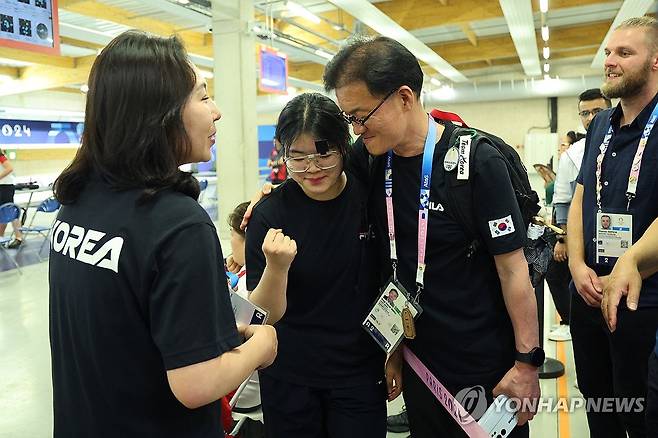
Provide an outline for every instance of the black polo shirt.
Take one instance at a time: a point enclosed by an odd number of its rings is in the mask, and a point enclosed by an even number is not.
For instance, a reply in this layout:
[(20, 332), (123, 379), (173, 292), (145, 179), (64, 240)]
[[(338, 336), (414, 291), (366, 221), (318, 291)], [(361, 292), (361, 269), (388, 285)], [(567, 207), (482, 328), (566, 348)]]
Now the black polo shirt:
[[(524, 246), (526, 233), (507, 169), (499, 152), (487, 144), (480, 144), (471, 173), (476, 219), (480, 237), (485, 244), (471, 260), (466, 256), (471, 239), (461, 224), (456, 221), (446, 195), (449, 185), (442, 167), (448, 141), (454, 127), (449, 123), (436, 146), (433, 163), (426, 256), (425, 289), (420, 298), (423, 313), (416, 322), (417, 336), (414, 341), (405, 341), (421, 360), (447, 386), (460, 389), (468, 385), (496, 383), (513, 364), (515, 351), (514, 336), (509, 316), (505, 306), (493, 256), (514, 251)], [(422, 154), (414, 157), (393, 156), (393, 198), (399, 279), (408, 291), (416, 292), (415, 278), (417, 264), (419, 195), (422, 161)], [(371, 210), (374, 214), (379, 235), (388, 236), (384, 186), (384, 156), (375, 158), (371, 166)], [(361, 141), (356, 141), (351, 163), (360, 174), (368, 172), (368, 158)], [(496, 234), (491, 227), (498, 219), (510, 218), (515, 231)], [(391, 274), (388, 241), (384, 237), (380, 251), (386, 278)]]
[[(622, 114), (621, 103), (616, 107), (597, 114), (588, 131), (584, 159), (577, 182), (584, 187), (582, 209), (586, 262), (599, 276), (611, 273), (612, 267), (596, 264), (596, 215), (598, 209), (596, 199), (596, 161), (600, 151), (600, 147), (611, 123), (614, 132), (602, 165), (602, 178), (601, 203), (603, 211), (615, 213), (626, 213), (628, 202), (626, 194), (630, 170), (641, 136), (653, 109), (658, 101), (658, 94), (647, 105), (631, 124), (619, 127)], [(658, 216), (658, 182), (656, 178), (658, 171), (658, 127), (654, 127), (649, 137), (643, 156), (639, 180), (635, 199), (630, 204), (630, 212), (633, 216), (633, 242), (639, 240), (649, 226)], [(655, 274), (643, 281), (639, 307), (658, 307), (658, 275)]]
[(191, 411), (177, 400), (169, 386), (166, 371), (213, 359), (240, 344), (230, 303), (220, 244), (212, 221), (195, 199), (173, 191), (164, 191), (147, 204), (137, 204), (142, 190), (116, 191), (98, 177), (94, 177), (86, 186), (75, 203), (61, 207), (53, 228), (49, 275), (50, 291), (50, 342), (51, 346), (55, 437), (223, 437), (218, 401)]
[(372, 384), (383, 378), (385, 354), (361, 326), (376, 298), (378, 288), (377, 247), (369, 231), (365, 186), (350, 175), (345, 188), (335, 200), (319, 201), (309, 198), (295, 181), (289, 179), (256, 205), (246, 233), (247, 289), (253, 290), (261, 279), (266, 263), (262, 248), (263, 240), (269, 228), (278, 228), (296, 241), (298, 251), (288, 273), (287, 296), (287, 308), (284, 315), (275, 325), (278, 337), (278, 355), (273, 364), (260, 372), (289, 383), (320, 388), (347, 387)]

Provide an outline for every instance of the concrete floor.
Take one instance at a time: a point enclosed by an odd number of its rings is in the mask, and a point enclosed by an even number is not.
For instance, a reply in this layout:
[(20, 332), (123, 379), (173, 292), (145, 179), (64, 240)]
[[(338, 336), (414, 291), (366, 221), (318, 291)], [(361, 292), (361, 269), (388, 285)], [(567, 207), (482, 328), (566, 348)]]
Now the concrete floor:
[[(52, 435), (52, 391), (50, 377), (50, 360), (48, 334), (48, 265), (46, 261), (23, 268), (23, 275), (19, 275), (15, 270), (0, 272), (0, 438), (44, 438)], [(540, 413), (531, 424), (531, 437), (536, 438), (551, 438), (588, 437), (588, 432), (584, 412), (578, 411), (570, 414)], [(562, 343), (561, 351), (556, 349), (557, 343), (546, 340), (545, 348), (549, 357), (564, 354), (567, 373), (563, 379), (541, 380), (543, 397), (557, 396), (559, 388), (567, 391), (566, 397), (581, 396), (574, 386), (575, 379), (571, 342)], [(552, 303), (545, 312), (546, 334), (551, 322), (555, 321), (555, 313)], [(388, 406), (390, 415), (399, 412), (402, 406), (402, 396)], [(389, 434), (390, 438), (403, 438), (409, 434)], [(548, 295), (547, 302), (551, 303)]]

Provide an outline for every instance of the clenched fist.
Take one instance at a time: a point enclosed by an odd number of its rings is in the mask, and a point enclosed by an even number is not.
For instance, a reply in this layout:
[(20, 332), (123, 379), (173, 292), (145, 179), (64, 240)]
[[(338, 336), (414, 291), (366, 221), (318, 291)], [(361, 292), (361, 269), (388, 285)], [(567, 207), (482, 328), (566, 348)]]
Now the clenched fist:
[(275, 269), (288, 270), (297, 252), (296, 242), (288, 236), (284, 235), (280, 229), (269, 229), (263, 241), (262, 250), (265, 256), (267, 265), (268, 266)]

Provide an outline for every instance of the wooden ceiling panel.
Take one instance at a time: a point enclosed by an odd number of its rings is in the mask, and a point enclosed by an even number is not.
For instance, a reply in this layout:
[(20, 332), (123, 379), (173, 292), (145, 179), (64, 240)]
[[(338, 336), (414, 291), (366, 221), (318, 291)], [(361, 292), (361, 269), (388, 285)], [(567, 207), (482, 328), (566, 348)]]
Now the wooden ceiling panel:
[[(517, 56), (516, 49), (510, 35), (478, 39), (478, 46), (473, 46), (470, 42), (466, 41), (432, 45), (431, 48), (450, 63), (456, 66), (466, 63), (507, 58)], [(568, 49), (577, 49), (583, 47), (598, 46), (610, 27), (611, 22), (602, 22), (570, 27), (563, 27), (551, 29), (551, 33), (548, 45), (552, 52)], [(537, 37), (538, 51), (544, 44), (538, 32)]]
[(316, 82), (321, 81), (324, 70), (324, 66), (320, 64), (309, 62), (300, 63), (290, 62), (289, 65), (289, 76), (299, 79), (303, 80)]
[(502, 17), (503, 14), (498, 1), (486, 0), (450, 0), (445, 6), (436, 0), (396, 0), (394, 1), (377, 3), (373, 4), (407, 30), (412, 30), (449, 24), (457, 24), (479, 20)]
[(141, 16), (136, 16), (130, 12), (110, 5), (91, 0), (59, 0), (59, 8), (82, 15), (123, 25), (132, 28), (139, 29), (159, 35), (166, 36), (177, 34), (182, 38), (186, 45), (187, 50), (191, 53), (211, 57), (213, 56), (212, 39), (208, 39), (206, 32), (182, 31), (179, 32), (176, 26), (152, 18)]

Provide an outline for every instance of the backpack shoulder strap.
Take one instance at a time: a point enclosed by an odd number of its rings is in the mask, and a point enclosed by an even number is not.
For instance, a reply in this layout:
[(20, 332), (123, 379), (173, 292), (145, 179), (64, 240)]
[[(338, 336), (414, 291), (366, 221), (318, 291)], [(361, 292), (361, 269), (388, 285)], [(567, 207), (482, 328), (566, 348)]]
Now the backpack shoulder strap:
[[(454, 219), (463, 227), (466, 234), (471, 240), (468, 251), (467, 257), (471, 258), (482, 244), (477, 227), (474, 219), (475, 215), (471, 178), (464, 180), (457, 179), (457, 171), (446, 171), (442, 165), (440, 170), (444, 173), (446, 182), (448, 189), (446, 193), (447, 201)], [(471, 135), (471, 147), (469, 157), (470, 167), (474, 166), (474, 161), (479, 144), (486, 138), (476, 131), (470, 129), (460, 128), (456, 128), (451, 135), (449, 142), (449, 147), (458, 147), (459, 143), (459, 137), (466, 135)]]

